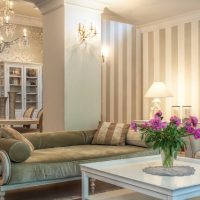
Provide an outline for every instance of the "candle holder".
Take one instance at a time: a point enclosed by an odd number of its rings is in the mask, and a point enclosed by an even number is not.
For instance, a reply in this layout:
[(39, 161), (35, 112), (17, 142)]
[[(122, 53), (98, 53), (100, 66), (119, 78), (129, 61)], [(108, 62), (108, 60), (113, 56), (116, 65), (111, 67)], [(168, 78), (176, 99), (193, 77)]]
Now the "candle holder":
[(189, 118), (191, 114), (191, 110), (192, 106), (182, 106), (182, 122), (184, 122)]
[(87, 41), (87, 40), (92, 38), (96, 36), (97, 34), (96, 27), (94, 27), (91, 23), (90, 27), (86, 27), (86, 26), (80, 23), (79, 24), (78, 30), (79, 38), (81, 44)]
[(171, 114), (172, 116), (176, 116), (180, 118), (181, 118), (181, 107), (179, 106), (172, 106), (171, 109)]

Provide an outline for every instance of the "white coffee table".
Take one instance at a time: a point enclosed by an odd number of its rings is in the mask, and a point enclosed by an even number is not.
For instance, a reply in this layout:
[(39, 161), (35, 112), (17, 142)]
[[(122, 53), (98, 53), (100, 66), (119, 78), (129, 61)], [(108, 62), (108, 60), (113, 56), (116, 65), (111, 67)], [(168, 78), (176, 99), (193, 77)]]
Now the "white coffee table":
[(180, 157), (175, 161), (175, 165), (190, 166), (195, 168), (195, 174), (190, 176), (176, 177), (157, 176), (144, 173), (143, 170), (145, 167), (152, 166), (156, 166), (161, 165), (161, 159), (160, 155), (155, 156), (150, 156), (119, 160), (101, 162), (86, 164), (81, 164), (82, 178), (82, 200), (89, 200), (89, 188), (88, 184), (89, 178), (92, 178), (115, 185), (120, 187), (129, 189), (157, 198), (167, 200), (181, 200), (190, 198), (200, 196), (200, 160)]

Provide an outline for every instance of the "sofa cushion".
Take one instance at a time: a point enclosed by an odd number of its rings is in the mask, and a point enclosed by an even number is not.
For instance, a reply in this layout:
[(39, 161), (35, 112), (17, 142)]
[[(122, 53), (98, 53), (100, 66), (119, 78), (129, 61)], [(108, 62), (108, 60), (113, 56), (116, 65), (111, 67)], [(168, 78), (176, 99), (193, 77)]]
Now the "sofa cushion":
[(85, 136), (83, 132), (84, 131), (73, 131), (69, 132), (49, 132), (39, 133), (41, 132), (35, 133), (26, 133), (22, 135), (26, 138), (34, 145), (35, 149), (41, 149), (59, 147), (77, 145), (81, 145), (85, 144)]
[(9, 127), (3, 127), (0, 129), (1, 133), (1, 137), (4, 138), (12, 138), (26, 143), (29, 147), (32, 152), (34, 149), (34, 147), (32, 143), (28, 140), (20, 133), (14, 129)]
[(12, 139), (7, 139), (4, 138), (0, 139), (0, 150), (1, 150), (5, 151), (8, 155), (11, 161), (16, 162), (22, 162), (29, 158), (30, 154), (31, 156), (31, 151), (28, 145), (24, 142), (18, 140)]
[(104, 122), (100, 122), (97, 132), (95, 134), (94, 138), (92, 142), (92, 144), (96, 144), (113, 145), (125, 145), (125, 139), (130, 125), (129, 124), (119, 123)]
[(95, 134), (97, 130), (91, 130), (89, 131), (83, 131), (85, 138), (85, 144), (91, 144)]
[(186, 156), (189, 157), (194, 157), (192, 158), (196, 157), (196, 153), (200, 151), (200, 140), (196, 140), (193, 135), (191, 135), (187, 137), (183, 137), (184, 140), (186, 144)]
[(139, 131), (135, 131), (131, 129), (130, 128), (127, 134), (126, 140), (126, 144), (131, 145), (139, 146), (143, 147), (147, 147), (147, 145), (146, 145), (144, 140), (141, 140), (141, 133)]
[(95, 145), (79, 145), (75, 146), (72, 146), (56, 148), (45, 149), (35, 150), (29, 159), (22, 163), (12, 163), (12, 175), (9, 184), (22, 183), (38, 181), (45, 180), (59, 179), (64, 178), (77, 177), (81, 175), (80, 168), (80, 164), (92, 162), (96, 162), (108, 160), (112, 160), (128, 158), (143, 156), (152, 155), (156, 153), (155, 151), (146, 148), (130, 146), (117, 146)]

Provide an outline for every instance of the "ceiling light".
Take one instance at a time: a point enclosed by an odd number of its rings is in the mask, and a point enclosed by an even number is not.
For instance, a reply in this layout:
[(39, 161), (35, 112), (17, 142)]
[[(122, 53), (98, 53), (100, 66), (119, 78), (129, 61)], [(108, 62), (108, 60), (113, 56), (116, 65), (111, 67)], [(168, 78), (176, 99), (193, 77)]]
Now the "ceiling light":
[(28, 45), (28, 38), (27, 31), (28, 30), (24, 29), (22, 35), (18, 37), (14, 37), (16, 28), (16, 25), (12, 23), (11, 22), (12, 18), (14, 18), (13, 2), (9, 0), (0, 0), (0, 53), (7, 52), (8, 52), (10, 47), (15, 44), (20, 44), (18, 45), (27, 47)]

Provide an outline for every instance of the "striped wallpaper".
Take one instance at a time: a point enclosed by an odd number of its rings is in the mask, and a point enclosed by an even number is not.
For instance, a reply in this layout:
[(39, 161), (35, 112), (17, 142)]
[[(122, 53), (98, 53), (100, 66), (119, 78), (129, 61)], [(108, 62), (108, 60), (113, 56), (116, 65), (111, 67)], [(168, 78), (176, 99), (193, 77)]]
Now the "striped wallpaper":
[[(164, 28), (155, 28), (152, 30), (146, 31), (148, 30), (143, 31), (142, 36), (142, 40), (143, 42), (142, 47), (143, 51), (142, 55), (143, 65), (143, 96), (153, 81), (164, 81), (168, 87), (172, 90), (174, 94), (173, 98), (164, 99), (162, 102), (162, 107), (166, 117), (169, 117), (171, 114), (171, 105), (188, 106), (192, 105), (192, 114), (196, 115), (200, 117), (200, 20), (196, 19), (192, 21), (185, 23), (180, 23), (176, 25), (169, 25)], [(150, 100), (143, 98), (143, 118), (146, 119), (149, 117)]]
[(102, 24), (103, 29), (102, 34), (102, 46), (107, 46), (109, 50), (109, 55), (106, 60), (102, 65), (102, 121), (120, 122), (124, 122), (129, 123), (133, 119), (141, 119), (142, 115), (142, 76), (141, 66), (137, 64), (136, 55), (136, 39), (137, 35), (136, 30), (133, 25), (103, 19)]

